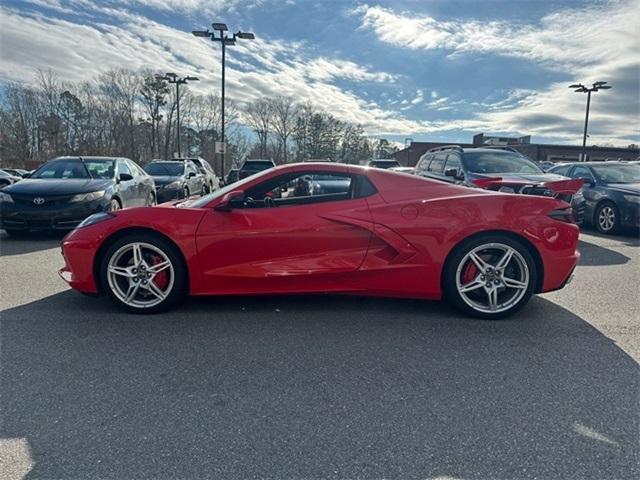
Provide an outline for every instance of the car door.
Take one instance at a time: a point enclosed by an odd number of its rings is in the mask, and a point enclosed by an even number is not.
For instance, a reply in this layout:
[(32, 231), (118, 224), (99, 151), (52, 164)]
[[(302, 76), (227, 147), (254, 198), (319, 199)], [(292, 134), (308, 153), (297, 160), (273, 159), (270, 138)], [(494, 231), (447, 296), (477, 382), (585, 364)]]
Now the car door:
[(245, 192), (247, 208), (240, 208), (225, 212), (212, 210), (206, 214), (198, 229), (196, 237), (199, 259), (207, 289), (217, 292), (259, 292), (340, 290), (339, 275), (357, 270), (365, 258), (371, 236), (372, 222), (366, 199), (359, 197), (358, 183), (364, 181), (357, 175), (336, 175), (348, 178), (347, 192), (324, 195), (314, 195), (300, 186), (319, 171), (296, 173), (293, 179), (290, 174), (268, 179)]
[[(463, 172), (461, 159), (459, 155), (454, 153), (452, 153), (447, 155), (443, 171), (442, 179), (450, 183), (458, 184), (462, 183), (461, 177), (463, 176)], [(446, 175), (446, 171), (451, 171), (454, 170), (457, 172), (455, 176), (450, 175)]]
[(436, 153), (432, 160), (427, 168), (426, 177), (441, 181), (445, 180), (443, 175), (444, 165), (446, 160), (447, 154), (445, 153)]
[[(116, 180), (118, 183), (118, 191), (123, 208), (126, 208), (138, 205), (138, 201), (136, 187), (135, 174), (130, 169), (125, 159), (117, 159), (117, 175)], [(130, 180), (120, 179), (122, 174), (127, 174), (134, 178)]]
[(575, 179), (584, 179), (582, 190), (588, 208), (593, 208), (602, 196), (602, 194), (596, 184), (594, 176), (589, 167), (582, 165), (575, 165), (569, 174), (569, 177)]

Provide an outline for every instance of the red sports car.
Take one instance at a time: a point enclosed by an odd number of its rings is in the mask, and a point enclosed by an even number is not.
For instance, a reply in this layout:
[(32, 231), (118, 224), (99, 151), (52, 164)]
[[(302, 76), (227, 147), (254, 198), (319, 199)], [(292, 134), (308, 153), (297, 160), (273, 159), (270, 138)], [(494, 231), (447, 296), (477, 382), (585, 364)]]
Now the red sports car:
[(302, 163), (273, 168), (197, 199), (92, 215), (61, 242), (66, 266), (59, 273), (73, 288), (86, 293), (106, 292), (117, 304), (132, 312), (157, 312), (168, 308), (187, 295), (342, 293), (447, 300), (465, 313), (490, 320), (514, 313), (526, 304), (532, 294), (560, 289), (568, 282), (580, 256), (576, 249), (578, 233), (569, 204), (553, 198), (495, 192), (457, 186), (401, 173), (342, 164)]

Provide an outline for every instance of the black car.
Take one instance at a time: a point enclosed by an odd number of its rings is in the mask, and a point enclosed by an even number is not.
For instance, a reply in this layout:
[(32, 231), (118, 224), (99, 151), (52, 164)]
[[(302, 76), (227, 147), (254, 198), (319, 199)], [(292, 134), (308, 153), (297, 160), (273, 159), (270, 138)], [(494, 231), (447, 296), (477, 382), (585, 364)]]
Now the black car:
[(145, 166), (145, 171), (152, 176), (155, 182), (157, 199), (158, 203), (162, 203), (177, 199), (183, 199), (195, 194), (199, 195), (206, 193), (205, 177), (198, 170), (195, 164), (189, 160), (154, 160)]
[(238, 175), (238, 179), (243, 179), (250, 176), (262, 171), (275, 167), (275, 163), (269, 159), (252, 159), (250, 160), (246, 160), (239, 171)]
[(623, 162), (581, 162), (560, 164), (549, 171), (577, 179), (583, 179), (582, 195), (585, 203), (585, 223), (595, 226), (602, 233), (614, 233), (622, 227), (640, 227), (640, 165)]
[(116, 210), (123, 208), (155, 204), (155, 193), (153, 180), (132, 160), (124, 158), (102, 157), (60, 157), (47, 162), (31, 174), (31, 176), (3, 189), (0, 193), (0, 227), (11, 234), (32, 230), (71, 230), (92, 213)]
[(387, 169), (395, 167), (399, 167), (401, 166), (397, 160), (391, 159), (374, 159), (367, 162), (367, 166), (376, 168)]
[(239, 179), (239, 169), (230, 169), (228, 173), (225, 181), (225, 185), (229, 185), (238, 181)]
[(9, 173), (3, 170), (0, 170), (0, 188), (4, 188), (5, 187), (13, 184), (22, 179), (21, 178), (21, 177), (16, 176)]

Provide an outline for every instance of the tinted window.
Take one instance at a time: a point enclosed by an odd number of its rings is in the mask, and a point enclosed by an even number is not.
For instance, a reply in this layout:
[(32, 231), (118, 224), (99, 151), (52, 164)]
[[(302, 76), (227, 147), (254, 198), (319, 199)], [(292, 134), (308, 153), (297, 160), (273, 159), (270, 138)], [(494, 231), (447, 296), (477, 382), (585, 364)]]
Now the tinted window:
[[(576, 166), (572, 172), (570, 176), (575, 179), (582, 178), (593, 179), (593, 176), (591, 172), (588, 167), (582, 166)], [(558, 173), (556, 172), (554, 171), (554, 173)]]
[(447, 170), (454, 169), (459, 172), (461, 171), (462, 167), (460, 158), (456, 155), (452, 154), (449, 154), (446, 161), (444, 171), (446, 172)]
[(514, 173), (537, 174), (543, 174), (544, 172), (532, 162), (520, 155), (516, 153), (504, 151), (493, 151), (489, 152), (465, 152), (463, 156), (463, 162), (468, 172), (483, 174)]
[(78, 159), (66, 159), (62, 160), (53, 160), (40, 167), (30, 178), (49, 179), (66, 179), (99, 178), (104, 179), (113, 178), (114, 174), (114, 160), (106, 160), (84, 159), (84, 163)]
[(605, 183), (622, 183), (627, 184), (640, 183), (640, 165), (630, 164), (601, 164), (599, 165), (594, 165), (591, 167)]
[(275, 165), (270, 161), (253, 161), (251, 162), (247, 162), (243, 165), (242, 169), (245, 170), (262, 170), (271, 168)]
[(155, 176), (181, 176), (184, 171), (184, 164), (180, 162), (155, 162), (149, 164), (145, 167), (145, 171), (150, 175)]
[(447, 154), (440, 153), (435, 155), (428, 168), (428, 171), (432, 173), (442, 173), (444, 166), (446, 160)]
[(563, 166), (554, 167), (549, 170), (550, 173), (553, 173), (566, 176), (571, 168), (571, 165), (561, 165)]

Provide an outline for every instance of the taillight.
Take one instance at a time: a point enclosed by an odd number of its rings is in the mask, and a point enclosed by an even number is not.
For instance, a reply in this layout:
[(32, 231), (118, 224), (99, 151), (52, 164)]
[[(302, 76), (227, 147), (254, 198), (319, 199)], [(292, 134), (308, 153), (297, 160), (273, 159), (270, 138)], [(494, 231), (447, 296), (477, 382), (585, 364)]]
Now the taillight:
[(568, 223), (575, 223), (572, 207), (567, 207), (565, 208), (557, 209), (550, 212), (548, 216), (556, 220)]

